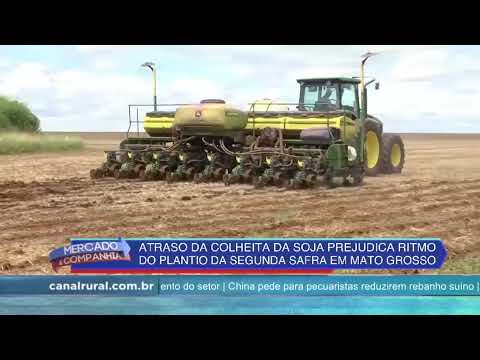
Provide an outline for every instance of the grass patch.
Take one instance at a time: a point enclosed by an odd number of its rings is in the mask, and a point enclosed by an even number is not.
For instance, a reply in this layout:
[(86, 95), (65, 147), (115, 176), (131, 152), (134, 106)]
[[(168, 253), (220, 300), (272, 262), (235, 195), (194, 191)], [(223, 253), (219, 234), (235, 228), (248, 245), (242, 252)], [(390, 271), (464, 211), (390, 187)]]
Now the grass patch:
[(42, 152), (53, 152), (82, 149), (84, 145), (80, 138), (61, 135), (50, 135), (26, 133), (9, 132), (0, 133), (0, 155), (27, 153)]

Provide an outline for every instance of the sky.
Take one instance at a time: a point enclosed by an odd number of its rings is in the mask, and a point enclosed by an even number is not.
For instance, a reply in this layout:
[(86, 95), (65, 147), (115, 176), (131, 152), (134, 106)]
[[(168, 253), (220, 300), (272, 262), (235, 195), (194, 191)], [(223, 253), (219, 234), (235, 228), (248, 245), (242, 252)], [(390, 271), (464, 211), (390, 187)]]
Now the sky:
[(43, 131), (125, 131), (128, 127), (128, 104), (152, 104), (152, 73), (139, 65), (147, 61), (155, 62), (157, 69), (157, 94), (159, 103), (196, 103), (203, 99), (218, 98), (244, 109), (248, 103), (258, 99), (269, 98), (279, 102), (298, 102), (298, 86), (296, 79), (308, 77), (359, 76), (361, 55), (369, 51), (380, 53), (368, 61), (366, 74), (380, 81), (380, 90), (369, 90), (369, 112), (383, 120), (385, 132), (422, 132), (471, 133), (480, 132), (480, 111), (476, 106), (480, 101), (480, 46), (334, 45), (323, 46), (303, 45), (168, 45), (163, 46), (125, 45), (93, 45), (35, 46), (24, 45), (20, 46), (0, 46), (0, 94), (28, 104), (41, 121)]

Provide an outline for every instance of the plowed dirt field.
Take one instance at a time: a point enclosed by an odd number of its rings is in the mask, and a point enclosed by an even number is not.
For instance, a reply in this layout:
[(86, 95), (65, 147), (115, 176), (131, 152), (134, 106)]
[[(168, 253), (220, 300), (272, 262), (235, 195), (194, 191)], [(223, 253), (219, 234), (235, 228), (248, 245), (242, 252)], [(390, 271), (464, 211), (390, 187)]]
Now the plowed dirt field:
[(81, 133), (86, 145), (85, 150), (73, 152), (0, 156), (0, 274), (39, 274), (52, 273), (47, 254), (54, 248), (68, 244), (71, 237), (177, 237), (277, 237), (442, 237), (450, 252), (444, 272), (480, 272), (480, 135), (420, 134), (402, 134), (406, 147), (406, 163), (403, 174), (366, 177), (364, 187), (352, 188), (342, 187), (330, 190), (322, 187), (308, 190), (289, 190), (273, 188), (255, 189), (248, 185), (234, 185), (226, 188), (222, 183), (200, 184), (187, 183), (143, 182), (137, 180), (89, 179), (89, 169), (99, 166), (103, 159), (103, 149), (115, 149), (124, 134), (92, 134)]

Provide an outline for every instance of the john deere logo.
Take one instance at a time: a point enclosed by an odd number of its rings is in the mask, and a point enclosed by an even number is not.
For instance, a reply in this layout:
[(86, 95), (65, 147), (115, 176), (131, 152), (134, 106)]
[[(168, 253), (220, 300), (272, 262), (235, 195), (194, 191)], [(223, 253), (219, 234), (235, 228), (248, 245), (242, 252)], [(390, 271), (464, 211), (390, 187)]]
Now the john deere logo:
[(196, 111), (195, 113), (195, 117), (201, 117), (202, 113), (201, 111)]

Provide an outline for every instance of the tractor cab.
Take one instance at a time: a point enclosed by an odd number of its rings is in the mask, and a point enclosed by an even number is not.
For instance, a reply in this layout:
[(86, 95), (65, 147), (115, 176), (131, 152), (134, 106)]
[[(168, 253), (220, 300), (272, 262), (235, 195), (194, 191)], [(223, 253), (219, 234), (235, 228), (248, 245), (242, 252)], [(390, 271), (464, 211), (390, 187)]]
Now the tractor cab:
[(358, 87), (361, 80), (354, 78), (312, 78), (310, 79), (300, 79), (296, 81), (300, 84), (300, 91), (299, 104), (297, 108), (299, 111), (312, 112), (333, 112), (346, 111), (352, 113), (353, 117), (355, 118), (360, 116), (359, 95)]

